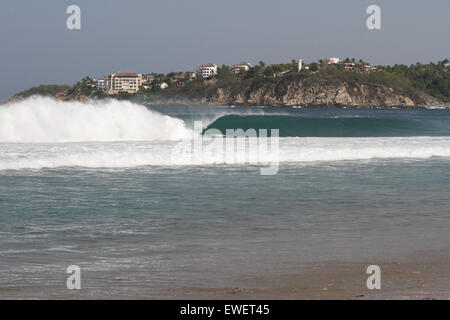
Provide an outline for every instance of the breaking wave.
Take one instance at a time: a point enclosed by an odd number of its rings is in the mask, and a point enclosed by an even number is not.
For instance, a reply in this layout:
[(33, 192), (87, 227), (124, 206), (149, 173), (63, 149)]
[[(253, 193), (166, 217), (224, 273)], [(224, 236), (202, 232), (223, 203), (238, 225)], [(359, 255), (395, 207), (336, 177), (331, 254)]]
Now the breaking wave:
[[(171, 117), (130, 102), (113, 100), (94, 102), (62, 102), (49, 98), (33, 97), (23, 101), (0, 106), (0, 170), (13, 170), (70, 167), (99, 168), (127, 168), (145, 166), (174, 166), (228, 164), (248, 164), (249, 152), (243, 143), (236, 151), (235, 158), (215, 149), (211, 152), (199, 154), (192, 147), (191, 137), (199, 138), (193, 127), (193, 120), (205, 118), (198, 114)], [(402, 117), (387, 119), (364, 117), (321, 117), (282, 115), (240, 114), (213, 114), (201, 128), (232, 129), (280, 129), (279, 152), (258, 153), (258, 164), (277, 162), (311, 162), (383, 159), (425, 159), (435, 157), (450, 158), (449, 119), (447, 115), (433, 118)], [(202, 143), (211, 144), (210, 140)]]
[(181, 120), (152, 111), (143, 106), (129, 102), (113, 100), (94, 102), (64, 102), (45, 97), (32, 97), (23, 101), (0, 106), (0, 142), (39, 142), (39, 143), (89, 141), (157, 140), (178, 140), (192, 137), (192, 133)]

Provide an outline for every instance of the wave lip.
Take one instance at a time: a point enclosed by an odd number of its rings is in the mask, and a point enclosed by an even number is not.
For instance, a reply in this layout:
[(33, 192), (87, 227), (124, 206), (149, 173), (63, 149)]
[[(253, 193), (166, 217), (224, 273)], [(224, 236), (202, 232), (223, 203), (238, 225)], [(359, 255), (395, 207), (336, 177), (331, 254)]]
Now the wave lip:
[(435, 120), (431, 122), (422, 119), (402, 117), (392, 118), (387, 117), (347, 116), (320, 117), (316, 116), (280, 115), (254, 115), (234, 114), (232, 115), (224, 115), (208, 125), (207, 129), (217, 129), (224, 133), (228, 129), (279, 129), (280, 137), (389, 137), (412, 136), (438, 136), (447, 135), (450, 131), (450, 121), (446, 119)]
[(97, 141), (154, 140), (180, 140), (192, 137), (192, 131), (187, 128), (182, 120), (151, 111), (141, 105), (125, 101), (109, 100), (105, 101), (73, 102), (58, 101), (52, 98), (35, 96), (19, 102), (10, 104), (0, 107), (0, 142), (23, 142), (43, 143), (64, 142)]

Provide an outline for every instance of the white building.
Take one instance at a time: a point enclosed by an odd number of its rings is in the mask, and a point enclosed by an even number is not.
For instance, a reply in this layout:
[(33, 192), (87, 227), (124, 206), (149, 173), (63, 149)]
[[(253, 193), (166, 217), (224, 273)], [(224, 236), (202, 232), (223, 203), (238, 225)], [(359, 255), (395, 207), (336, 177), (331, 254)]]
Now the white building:
[(97, 80), (97, 88), (103, 90), (108, 91), (110, 90), (111, 82), (111, 77), (109, 76), (107, 77), (101, 77), (101, 78)]
[(302, 70), (303, 66), (303, 60), (302, 59), (298, 59), (298, 72), (300, 72)]
[(217, 75), (218, 67), (216, 64), (209, 63), (209, 64), (199, 66), (196, 70), (196, 77), (205, 79)]
[(154, 75), (150, 74), (144, 74), (142, 77), (142, 87), (145, 89), (149, 89), (152, 87), (151, 83), (155, 80)]
[(364, 71), (367, 72), (373, 72), (377, 71), (377, 68), (369, 65), (364, 65)]
[(355, 63), (351, 62), (347, 62), (349, 63), (345, 63), (344, 68), (345, 70), (349, 71), (354, 69), (355, 67)]
[(166, 83), (164, 82), (160, 84), (160, 88), (163, 89), (169, 88), (167, 87), (170, 86)]
[(120, 72), (111, 75), (111, 82), (110, 93), (116, 94), (122, 91), (130, 93), (135, 93), (139, 91), (139, 87), (142, 86), (143, 79), (142, 74), (138, 74), (134, 72)]
[(252, 65), (246, 62), (242, 62), (242, 63), (234, 65), (231, 67), (231, 71), (236, 74), (238, 74), (242, 72), (243, 71), (248, 71), (252, 66)]
[(340, 62), (340, 59), (335, 57), (331, 57), (333, 58), (330, 58), (328, 64), (336, 64)]
[(147, 75), (143, 75), (143, 82), (148, 83), (152, 83), (154, 80), (154, 75), (150, 74), (145, 74)]

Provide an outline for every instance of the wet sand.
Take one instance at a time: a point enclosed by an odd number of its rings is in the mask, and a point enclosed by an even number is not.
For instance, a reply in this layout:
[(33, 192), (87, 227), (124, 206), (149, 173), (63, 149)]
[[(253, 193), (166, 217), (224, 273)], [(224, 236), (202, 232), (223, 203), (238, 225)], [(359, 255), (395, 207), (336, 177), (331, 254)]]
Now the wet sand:
[(378, 261), (377, 265), (381, 267), (381, 290), (369, 290), (366, 283), (369, 276), (366, 272), (368, 266), (375, 263), (362, 262), (356, 263), (329, 262), (318, 264), (311, 264), (305, 271), (298, 274), (286, 274), (277, 276), (257, 277), (251, 276), (241, 278), (242, 286), (235, 288), (185, 288), (168, 290), (160, 299), (284, 299), (302, 300), (355, 299), (393, 299), (424, 300), (433, 299), (446, 300), (450, 299), (450, 261), (449, 256), (450, 250), (430, 253), (422, 253), (400, 260), (392, 260)]
[[(53, 292), (45, 287), (40, 286), (17, 289), (0, 289), (0, 296), (4, 299), (54, 299), (59, 300), (76, 299), (117, 299), (121, 300), (140, 299), (156, 300), (167, 299), (185, 300), (189, 299), (210, 300), (327, 300), (335, 299), (342, 300), (402, 299), (407, 300), (450, 300), (450, 249), (444, 250), (423, 252), (401, 259), (388, 259), (369, 262), (353, 262), (331, 261), (311, 264), (303, 267), (301, 272), (287, 274), (259, 276), (250, 274), (241, 275), (239, 279), (230, 279), (230, 283), (239, 285), (217, 288), (208, 285), (208, 278), (199, 287), (182, 287), (170, 289), (162, 289), (147, 295), (145, 291), (152, 289), (143, 284), (143, 292), (136, 294), (122, 292), (120, 287), (109, 287), (109, 294), (100, 294), (97, 287), (85, 287), (79, 291), (59, 291)], [(366, 271), (370, 264), (377, 264), (381, 269), (381, 290), (368, 290), (366, 283), (369, 276)]]

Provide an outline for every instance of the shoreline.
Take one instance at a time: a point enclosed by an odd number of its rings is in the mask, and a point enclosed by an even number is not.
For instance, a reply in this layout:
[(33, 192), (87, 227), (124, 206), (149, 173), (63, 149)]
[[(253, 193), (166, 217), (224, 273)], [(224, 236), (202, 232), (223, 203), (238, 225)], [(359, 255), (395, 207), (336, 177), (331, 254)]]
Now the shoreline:
[(293, 109), (313, 109), (317, 108), (324, 109), (362, 109), (399, 110), (412, 110), (417, 109), (424, 110), (422, 109), (431, 110), (445, 110), (450, 109), (450, 105), (440, 106), (428, 105), (408, 107), (402, 106), (382, 107), (384, 106), (374, 106), (332, 105), (308, 105), (304, 106), (300, 105), (287, 105), (283, 106), (269, 105), (249, 105), (245, 104), (241, 105), (237, 104), (237, 105), (209, 104), (202, 104), (194, 103), (196, 104), (182, 103), (160, 103), (154, 104), (146, 102), (143, 103), (135, 102), (143, 105), (147, 107), (209, 107), (244, 108), (277, 108), (282, 109), (286, 108)]
[[(450, 252), (449, 248), (441, 251), (436, 250), (420, 253), (399, 259), (380, 259), (376, 260), (381, 269), (381, 290), (369, 290), (366, 285), (367, 278), (366, 267), (372, 264), (368, 262), (330, 261), (322, 263), (311, 263), (301, 272), (295, 272), (278, 275), (243, 275), (237, 280), (231, 279), (233, 283), (241, 283), (239, 287), (207, 287), (208, 279), (204, 279), (206, 286), (161, 289), (157, 290), (149, 294), (141, 293), (120, 293), (114, 289), (107, 295), (96, 292), (98, 288), (93, 287), (79, 291), (68, 291), (64, 294), (47, 292), (44, 296), (38, 287), (32, 286), (27, 289), (0, 289), (0, 298), (8, 300), (73, 300), (85, 299), (100, 300), (200, 300), (206, 301), (223, 300), (450, 300), (450, 258), (438, 252)], [(413, 261), (416, 256), (420, 256), (420, 261)], [(149, 283), (146, 288), (152, 288)]]
[[(390, 299), (413, 300), (450, 300), (450, 259), (438, 254), (442, 252), (449, 252), (450, 248), (446, 250), (429, 253), (429, 251), (401, 259), (384, 259), (378, 262), (381, 269), (381, 290), (369, 290), (366, 285), (367, 278), (366, 269), (372, 263), (366, 262), (337, 262), (330, 261), (319, 264), (312, 264), (303, 272), (273, 276), (242, 277), (242, 287), (230, 288), (208, 288), (198, 287), (171, 289), (161, 294), (160, 299), (241, 300), (279, 300), (283, 299), (292, 300), (378, 300)], [(414, 257), (420, 256), (420, 261), (414, 261)]]
[(325, 109), (361, 109), (400, 110), (412, 110), (417, 109), (424, 110), (445, 110), (450, 109), (450, 103), (437, 105), (428, 105), (406, 106), (402, 105), (394, 106), (363, 106), (365, 105), (357, 106), (353, 105), (331, 104), (298, 105), (250, 104), (230, 104), (210, 103), (206, 103), (191, 101), (187, 102), (177, 101), (155, 102), (155, 103), (147, 101), (139, 101), (135, 99), (130, 99), (122, 100), (111, 97), (100, 99), (92, 99), (88, 98), (84, 99), (78, 99), (64, 100), (49, 96), (37, 95), (25, 98), (12, 98), (0, 101), (0, 106), (4, 106), (10, 104), (19, 103), (26, 100), (36, 98), (50, 98), (56, 101), (67, 102), (67, 103), (74, 102), (90, 103), (91, 102), (127, 101), (133, 103), (140, 104), (146, 107), (209, 107), (213, 108), (217, 107), (236, 108), (277, 108), (282, 109), (286, 108), (293, 109), (312, 109), (316, 108)]

